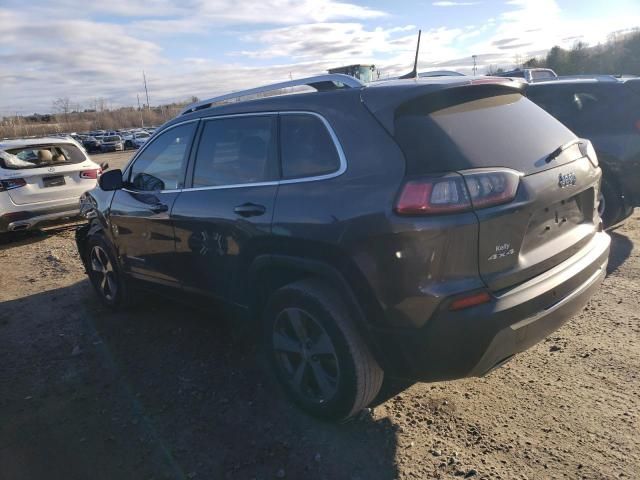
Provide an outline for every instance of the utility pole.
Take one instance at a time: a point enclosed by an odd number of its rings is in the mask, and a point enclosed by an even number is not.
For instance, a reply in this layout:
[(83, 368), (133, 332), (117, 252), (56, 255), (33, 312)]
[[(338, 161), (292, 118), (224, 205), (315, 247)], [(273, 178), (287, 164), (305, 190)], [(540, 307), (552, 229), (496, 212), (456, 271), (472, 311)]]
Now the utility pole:
[(144, 122), (142, 109), (140, 107), (139, 94), (137, 94), (137, 97), (138, 109), (140, 113), (141, 121), (141, 127), (144, 127)]
[(473, 75), (475, 76), (477, 72), (477, 55), (472, 55), (473, 63)]
[(150, 108), (148, 92), (147, 86), (146, 77), (144, 70), (143, 71), (143, 76), (145, 91), (146, 97), (147, 107), (148, 111)]

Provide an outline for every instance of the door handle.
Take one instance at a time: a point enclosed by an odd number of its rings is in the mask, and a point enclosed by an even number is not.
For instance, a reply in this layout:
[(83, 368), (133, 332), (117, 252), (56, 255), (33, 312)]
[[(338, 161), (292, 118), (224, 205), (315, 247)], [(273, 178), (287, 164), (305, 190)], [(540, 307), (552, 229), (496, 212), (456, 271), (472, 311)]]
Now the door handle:
[(235, 213), (243, 217), (259, 216), (265, 213), (266, 209), (263, 205), (259, 205), (251, 203), (245, 203), (234, 208), (234, 213)]
[(168, 211), (168, 207), (166, 204), (158, 203), (151, 206), (150, 205), (150, 210), (154, 213), (163, 213)]

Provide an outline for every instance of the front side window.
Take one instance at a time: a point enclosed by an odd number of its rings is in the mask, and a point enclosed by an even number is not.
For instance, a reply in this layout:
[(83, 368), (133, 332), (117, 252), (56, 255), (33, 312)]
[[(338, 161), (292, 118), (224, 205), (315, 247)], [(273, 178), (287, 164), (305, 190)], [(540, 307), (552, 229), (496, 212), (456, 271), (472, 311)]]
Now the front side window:
[(335, 145), (323, 122), (317, 116), (305, 114), (286, 114), (281, 116), (280, 130), (281, 148), (282, 175), (284, 179), (289, 179), (323, 175), (337, 171), (340, 166), (340, 159)]
[(207, 121), (204, 126), (196, 157), (193, 180), (193, 187), (219, 186), (257, 183), (276, 179), (278, 174), (277, 170), (276, 117), (267, 115), (216, 119)]
[(129, 180), (132, 187), (137, 190), (146, 191), (152, 191), (178, 189), (183, 187), (184, 168), (186, 163), (191, 143), (197, 124), (193, 122), (170, 129), (156, 137), (141, 153), (132, 165)]

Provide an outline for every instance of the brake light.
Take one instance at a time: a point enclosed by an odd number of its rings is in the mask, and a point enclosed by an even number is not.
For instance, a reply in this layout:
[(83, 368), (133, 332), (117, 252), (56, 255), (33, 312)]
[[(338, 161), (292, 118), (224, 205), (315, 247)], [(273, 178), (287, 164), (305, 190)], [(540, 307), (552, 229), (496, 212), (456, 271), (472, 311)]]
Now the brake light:
[(27, 184), (26, 180), (22, 178), (12, 178), (10, 179), (0, 180), (0, 191), (5, 191), (14, 189), (22, 187)]
[(493, 168), (478, 170), (468, 170), (435, 178), (411, 179), (404, 184), (395, 206), (395, 212), (402, 215), (423, 215), (465, 212), (473, 208), (478, 209), (494, 206), (510, 202), (515, 198), (520, 180), (521, 173), (508, 169)]
[(640, 133), (640, 120), (636, 120), (634, 123), (635, 130)]
[(482, 304), (487, 303), (491, 300), (491, 296), (486, 292), (480, 292), (464, 297), (454, 300), (451, 304), (449, 308), (450, 311), (455, 311), (464, 309), (468, 308)]
[(396, 213), (404, 215), (418, 215), (462, 212), (471, 209), (471, 204), (462, 177), (457, 174), (452, 174), (436, 178), (413, 179), (406, 182), (403, 187), (395, 206)]
[(585, 139), (580, 141), (578, 145), (583, 156), (587, 156), (590, 161), (594, 167), (598, 167), (599, 163), (596, 152), (591, 142)]
[(484, 170), (480, 170), (461, 172), (465, 180), (473, 207), (477, 209), (485, 208), (510, 202), (515, 198), (520, 180), (521, 173), (508, 169), (488, 169)]
[(97, 179), (100, 175), (102, 173), (102, 169), (94, 169), (90, 170), (80, 171), (80, 178), (87, 179)]

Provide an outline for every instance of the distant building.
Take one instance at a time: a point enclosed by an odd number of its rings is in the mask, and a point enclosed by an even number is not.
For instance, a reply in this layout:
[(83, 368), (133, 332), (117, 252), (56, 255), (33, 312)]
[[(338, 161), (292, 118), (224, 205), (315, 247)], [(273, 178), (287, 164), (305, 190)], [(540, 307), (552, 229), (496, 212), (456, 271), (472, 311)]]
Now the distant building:
[(378, 78), (375, 75), (375, 65), (366, 65), (356, 64), (354, 65), (344, 66), (330, 69), (327, 71), (331, 74), (344, 74), (349, 75), (356, 78), (365, 83), (370, 82)]

